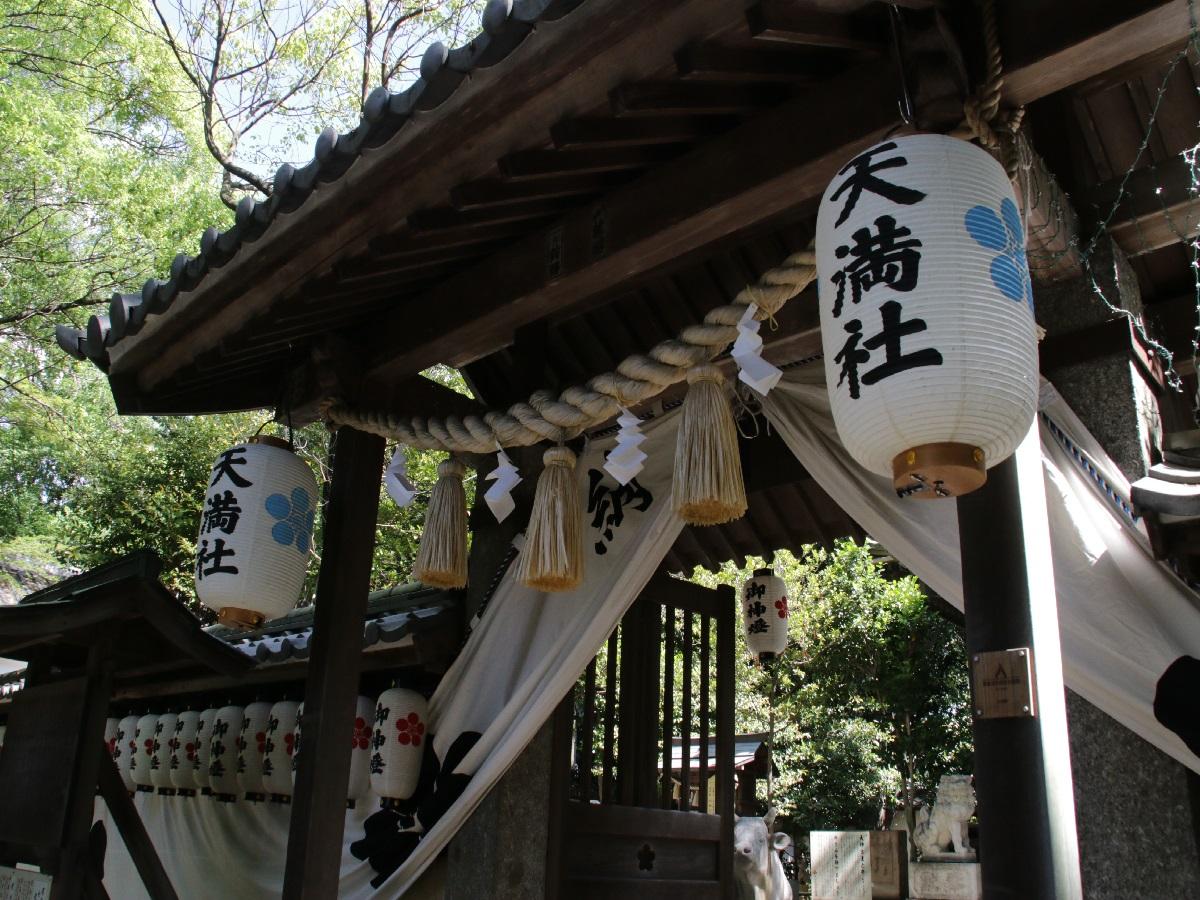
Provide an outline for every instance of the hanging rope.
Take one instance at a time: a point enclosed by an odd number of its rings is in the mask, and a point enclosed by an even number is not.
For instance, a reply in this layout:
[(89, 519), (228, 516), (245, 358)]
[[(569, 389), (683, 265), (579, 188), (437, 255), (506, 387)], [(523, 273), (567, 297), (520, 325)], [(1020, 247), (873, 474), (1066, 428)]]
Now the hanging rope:
[(441, 419), (395, 416), (384, 412), (355, 410), (340, 400), (329, 401), (323, 414), (328, 422), (400, 441), (410, 447), (477, 453), (495, 452), (497, 445), (505, 447), (530, 446), (544, 441), (563, 442), (614, 417), (621, 406), (644, 401), (685, 379), (690, 368), (711, 360), (737, 338), (737, 324), (750, 304), (758, 306), (758, 319), (769, 319), (816, 279), (815, 254), (811, 246), (790, 256), (781, 265), (765, 272), (756, 283), (743, 288), (731, 303), (709, 310), (701, 324), (685, 327), (675, 339), (661, 342), (647, 353), (630, 355), (614, 371), (598, 375), (582, 386), (569, 387), (556, 397), (548, 391), (537, 391), (525, 402), (515, 404), (505, 411), (489, 411), (482, 416), (448, 417)]
[(986, 78), (975, 94), (964, 102), (964, 123), (952, 132), (953, 136), (967, 139), (974, 138), (1003, 165), (1010, 179), (1016, 179), (1020, 160), (1016, 137), (1024, 117), (1024, 107), (1000, 110), (1004, 80), (1002, 55), (999, 42), (994, 0), (983, 0), (981, 10), (987, 66)]

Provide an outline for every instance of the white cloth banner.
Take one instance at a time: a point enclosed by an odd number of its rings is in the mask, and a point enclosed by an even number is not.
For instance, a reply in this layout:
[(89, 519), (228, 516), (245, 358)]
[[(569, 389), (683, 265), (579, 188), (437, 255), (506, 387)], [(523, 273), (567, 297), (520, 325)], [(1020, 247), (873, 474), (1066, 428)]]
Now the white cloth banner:
[[(1200, 772), (1200, 759), (1153, 717), (1154, 688), (1166, 668), (1182, 655), (1200, 656), (1200, 603), (1194, 593), (1152, 558), (1144, 532), (1126, 514), (1130, 490), (1126, 480), (1055, 390), (1043, 382), (1040, 425), (1065, 680), (1072, 690), (1187, 767)], [(956, 506), (953, 502), (900, 500), (888, 480), (858, 466), (839, 442), (820, 365), (790, 370), (763, 403), (766, 415), (799, 460), (830, 497), (906, 567), (961, 611), (963, 602)]]
[[(378, 798), (369, 795), (347, 814), (339, 898), (393, 898), (405, 894), (537, 733), (656, 570), (681, 531), (682, 523), (671, 509), (671, 482), (678, 414), (642, 424), (648, 458), (640, 474), (623, 487), (603, 471), (604, 455), (614, 441), (596, 442), (581, 456), (576, 469), (586, 512), (584, 583), (572, 593), (544, 594), (517, 585), (511, 565), (478, 624), (430, 700), (430, 722), (439, 761), (463, 732), (477, 732), (482, 736), (454, 771), (473, 776), (462, 793), (418, 844), (410, 857), (377, 890), (370, 884), (377, 871), (353, 855), (352, 845), (364, 837), (364, 822), (378, 810)], [(278, 898), (282, 887), (290, 807), (246, 802), (221, 803), (207, 797), (162, 797), (140, 794), (136, 800), (150, 835), (181, 898)], [(133, 900), (147, 896), (102, 801), (97, 801), (97, 818), (105, 821), (110, 840), (104, 880), (110, 896)]]

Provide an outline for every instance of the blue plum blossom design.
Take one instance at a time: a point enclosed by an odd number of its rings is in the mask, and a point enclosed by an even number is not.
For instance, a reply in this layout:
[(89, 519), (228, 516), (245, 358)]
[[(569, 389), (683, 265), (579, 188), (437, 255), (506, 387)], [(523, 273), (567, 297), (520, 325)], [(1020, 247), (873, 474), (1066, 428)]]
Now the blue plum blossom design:
[(987, 206), (977, 205), (968, 210), (965, 216), (965, 229), (980, 246), (998, 253), (991, 263), (990, 274), (993, 282), (1003, 295), (1017, 302), (1024, 301), (1033, 311), (1033, 292), (1024, 245), (1024, 231), (1019, 212), (1012, 199), (1006, 198), (1001, 201), (999, 214)]
[(278, 520), (274, 525), (271, 532), (273, 539), (278, 543), (285, 546), (294, 545), (302, 553), (307, 553), (315, 516), (315, 510), (308, 492), (301, 488), (295, 488), (291, 493), (290, 498), (279, 493), (270, 495), (265, 502), (266, 511), (274, 518)]

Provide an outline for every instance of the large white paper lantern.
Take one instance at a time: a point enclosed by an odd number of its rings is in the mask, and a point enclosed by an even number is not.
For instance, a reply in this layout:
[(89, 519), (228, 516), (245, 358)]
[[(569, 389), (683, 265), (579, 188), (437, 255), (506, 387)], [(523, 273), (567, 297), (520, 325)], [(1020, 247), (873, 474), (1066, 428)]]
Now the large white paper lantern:
[(743, 587), (741, 608), (747, 645), (751, 653), (765, 662), (786, 650), (788, 640), (788, 611), (787, 588), (785, 582), (769, 568), (757, 569)]
[(158, 715), (148, 714), (137, 718), (134, 734), (130, 772), (137, 791), (153, 791), (154, 787), (151, 775)]
[(238, 741), (237, 776), (240, 791), (248, 800), (261, 801), (267, 799), (263, 781), (263, 760), (266, 752), (267, 730), (273, 704), (256, 700), (245, 707), (243, 722)]
[(271, 707), (266, 730), (266, 742), (263, 760), (263, 788), (273, 802), (290, 802), (293, 783), (292, 769), (294, 752), (295, 732), (298, 720), (300, 704), (295, 701), (284, 700), (276, 703)]
[(372, 750), (371, 746), (374, 730), (375, 703), (367, 696), (357, 696), (354, 722), (352, 727), (351, 760), (347, 793), (347, 807), (352, 808), (371, 791), (370, 763)]
[(211, 777), (209, 772), (211, 759), (211, 744), (212, 728), (218, 709), (214, 708), (207, 708), (201, 713), (197, 724), (196, 739), (196, 753), (193, 765), (193, 778), (203, 794), (211, 794)]
[(428, 734), (428, 706), (424, 697), (416, 691), (400, 688), (391, 688), (380, 695), (375, 707), (372, 746), (369, 769), (372, 788), (379, 795), (384, 806), (410, 798), (417, 787)]
[(1031, 285), (1024, 246), (1024, 230), (1013, 189), (1003, 168), (985, 150), (943, 135), (917, 135), (886, 140), (849, 161), (831, 182), (819, 208), (816, 243), (821, 327), (827, 384), (837, 430), (850, 455), (868, 470), (891, 478), (899, 494), (924, 497), (957, 496), (983, 484), (986, 469), (1009, 457), (1032, 424), (1038, 397), (1038, 360)]
[(136, 789), (136, 785), (132, 778), (132, 772), (137, 744), (135, 735), (137, 727), (138, 717), (134, 715), (129, 715), (121, 719), (118, 725), (115, 748), (114, 761), (127, 791), (132, 794)]
[(197, 736), (201, 718), (200, 712), (195, 710), (187, 710), (178, 714), (174, 734), (171, 740), (168, 766), (172, 784), (182, 795), (192, 795), (199, 786), (195, 778), (195, 768), (198, 750)]
[(175, 790), (171, 777), (170, 763), (171, 743), (174, 738), (176, 722), (179, 716), (175, 713), (167, 713), (159, 716), (154, 729), (154, 740), (150, 766), (151, 770), (150, 776), (152, 784), (160, 794), (174, 795)]
[(212, 469), (201, 519), (194, 576), (198, 599), (205, 605), (217, 611), (220, 622), (237, 627), (254, 627), (290, 612), (299, 598), (307, 568), (317, 497), (316, 481), (309, 467), (276, 438), (260, 437), (257, 441), (236, 446), (220, 454)]
[(229, 705), (218, 710), (214, 718), (209, 743), (209, 779), (212, 795), (218, 800), (229, 802), (236, 800), (239, 789), (237, 774), (238, 751), (237, 746), (244, 720), (244, 711), (242, 706)]

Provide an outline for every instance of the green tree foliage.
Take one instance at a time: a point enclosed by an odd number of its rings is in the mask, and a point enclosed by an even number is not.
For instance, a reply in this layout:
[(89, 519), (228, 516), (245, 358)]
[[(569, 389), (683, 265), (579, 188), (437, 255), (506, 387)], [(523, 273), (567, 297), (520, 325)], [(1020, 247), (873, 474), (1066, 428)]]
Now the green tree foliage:
[[(889, 579), (868, 547), (846, 540), (829, 552), (810, 546), (800, 559), (786, 552), (776, 553), (774, 569), (789, 584), (790, 647), (767, 669), (747, 660), (739, 670), (737, 729), (749, 732), (774, 730), (774, 753), (779, 775), (771, 787), (771, 800), (795, 829), (875, 827), (884, 808), (895, 809), (897, 799), (906, 795), (929, 796), (943, 772), (972, 771), (969, 703), (965, 649), (962, 632), (931, 607), (914, 577)], [(741, 585), (762, 562), (750, 559), (745, 570), (728, 565), (715, 576), (698, 569), (694, 578), (702, 583)]]
[[(414, 3), (328, 0), (288, 5), (230, 0), (163, 0), (158, 9), (144, 0), (0, 0), (0, 141), (6, 152), (0, 178), (0, 543), (31, 539), (76, 567), (91, 567), (146, 545), (164, 556), (167, 583), (190, 598), (192, 556), (207, 473), (216, 453), (257, 430), (268, 412), (200, 418), (118, 417), (102, 372), (68, 358), (53, 343), (54, 322), (83, 324), (91, 313), (104, 310), (112, 291), (136, 291), (147, 277), (163, 275), (176, 253), (192, 248), (206, 226), (227, 227), (231, 217), (221, 197), (233, 186), (251, 190), (292, 153), (299, 138), (314, 135), (327, 123), (344, 127), (357, 116), (365, 77), (402, 83), (426, 44), (439, 36), (453, 42), (477, 21), (478, 2)], [(376, 587), (408, 578), (437, 457), (416, 453), (409, 468), (425, 495), (405, 511), (383, 498)], [(319, 425), (296, 434), (297, 449), (324, 479), (328, 436)], [(253, 170), (247, 180), (236, 175), (239, 164)], [(314, 564), (305, 597), (316, 588)], [(223, 36), (219, 54), (212, 51), (218, 31)]]

